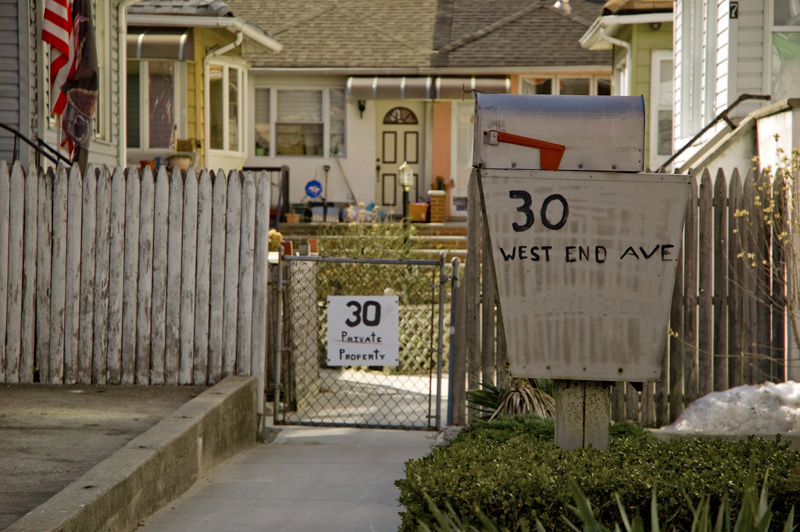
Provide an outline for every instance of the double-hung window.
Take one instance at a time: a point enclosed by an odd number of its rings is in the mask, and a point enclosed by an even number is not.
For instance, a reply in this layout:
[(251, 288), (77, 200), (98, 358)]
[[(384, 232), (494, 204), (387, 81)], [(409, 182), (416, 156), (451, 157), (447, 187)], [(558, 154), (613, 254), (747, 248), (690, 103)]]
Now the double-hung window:
[(581, 95), (611, 95), (611, 82), (608, 76), (591, 75), (581, 76), (570, 76), (559, 75), (555, 76), (539, 76), (523, 77), (521, 81), (521, 94)]
[(673, 79), (674, 75), (672, 50), (651, 50), (651, 69), (650, 100), (648, 121), (650, 126), (649, 137), (650, 142), (649, 149), (649, 166), (653, 169), (657, 168), (667, 160), (672, 154), (673, 104)]
[(185, 138), (186, 134), (185, 100), (186, 66), (185, 62), (162, 60), (131, 60), (127, 66), (127, 146), (132, 149), (151, 150), (163, 150), (174, 149), (176, 138)]
[(771, 93), (773, 101), (792, 97), (797, 95), (797, 88), (800, 84), (800, 3), (796, 0), (776, 0), (770, 3), (773, 7), (772, 19), (771, 82)]
[(207, 77), (208, 113), (208, 141), (210, 149), (227, 152), (240, 153), (244, 152), (243, 133), (244, 88), (246, 84), (246, 74), (244, 64), (228, 60), (210, 63)]
[(255, 88), (255, 124), (254, 147), (256, 156), (320, 156), (341, 157), (345, 155), (345, 100), (344, 89), (334, 88)]

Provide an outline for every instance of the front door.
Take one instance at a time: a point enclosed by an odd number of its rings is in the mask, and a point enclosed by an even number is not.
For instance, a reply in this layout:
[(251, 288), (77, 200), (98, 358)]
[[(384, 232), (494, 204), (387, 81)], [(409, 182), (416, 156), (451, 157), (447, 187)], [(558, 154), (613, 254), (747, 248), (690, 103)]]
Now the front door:
[(400, 183), (398, 169), (405, 161), (413, 168), (414, 180), (409, 192), (409, 203), (418, 202), (424, 183), (420, 182), (420, 170), (422, 166), (422, 118), (424, 114), (424, 103), (411, 101), (389, 101), (377, 100), (376, 104), (377, 126), (377, 150), (376, 203), (380, 204), (386, 212), (398, 215), (402, 214), (402, 187)]

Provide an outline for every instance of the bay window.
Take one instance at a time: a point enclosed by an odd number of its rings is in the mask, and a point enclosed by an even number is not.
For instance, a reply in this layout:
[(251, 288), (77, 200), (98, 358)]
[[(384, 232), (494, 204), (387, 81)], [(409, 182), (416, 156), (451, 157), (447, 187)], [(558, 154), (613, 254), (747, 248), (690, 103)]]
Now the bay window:
[(772, 29), (771, 80), (771, 93), (773, 101), (797, 96), (797, 88), (800, 84), (800, 4), (795, 0), (776, 0), (773, 4)]
[(242, 152), (243, 124), (241, 112), (244, 107), (243, 94), (243, 88), (245, 84), (245, 70), (241, 65), (218, 62), (208, 64), (207, 84), (208, 110), (208, 141), (210, 149), (238, 153)]

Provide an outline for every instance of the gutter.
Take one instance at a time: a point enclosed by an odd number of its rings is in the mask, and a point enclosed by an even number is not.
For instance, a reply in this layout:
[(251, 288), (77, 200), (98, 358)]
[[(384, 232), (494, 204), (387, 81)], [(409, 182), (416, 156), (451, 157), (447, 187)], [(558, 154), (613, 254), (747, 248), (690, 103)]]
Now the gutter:
[(605, 31), (605, 27), (600, 26), (600, 36), (613, 45), (620, 46), (626, 50), (626, 69), (628, 70), (626, 90), (624, 95), (631, 95), (632, 91), (632, 72), (633, 68), (632, 59), (632, 45), (625, 41), (607, 35)]
[(128, 16), (128, 23), (135, 26), (158, 27), (189, 27), (222, 28), (236, 34), (240, 33), (249, 39), (265, 47), (274, 52), (279, 52), (283, 46), (256, 26), (248, 23), (238, 17), (185, 16), (142, 14), (136, 14)]
[(121, 167), (126, 167), (127, 163), (127, 51), (126, 41), (127, 35), (127, 8), (140, 0), (123, 0), (118, 6), (118, 32), (119, 74), (123, 81), (119, 85), (125, 88), (119, 91), (119, 98), (118, 121), (119, 125), (118, 138), (118, 155)]

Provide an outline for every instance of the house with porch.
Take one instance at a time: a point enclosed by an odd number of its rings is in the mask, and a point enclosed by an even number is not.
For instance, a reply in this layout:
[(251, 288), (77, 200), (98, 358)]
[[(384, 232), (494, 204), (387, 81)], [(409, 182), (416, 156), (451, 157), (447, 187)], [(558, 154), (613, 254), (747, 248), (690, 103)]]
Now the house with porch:
[(284, 46), (279, 54), (242, 53), (251, 64), (247, 97), (252, 111), (248, 116), (245, 167), (269, 167), (287, 165), (291, 168), (290, 203), (308, 202), (307, 183), (322, 183), (321, 198), (331, 203), (376, 205), (390, 213), (402, 213), (402, 190), (398, 169), (404, 162), (413, 168), (413, 182), (409, 190), (410, 202), (424, 202), (430, 189), (446, 190), (450, 218), (466, 217), (465, 199), (474, 139), (474, 91), (500, 93), (611, 94), (611, 52), (581, 48), (578, 42), (599, 13), (603, 4), (590, 0), (571, 0), (569, 9), (556, 9), (550, 0), (512, 0), (488, 3), (480, 0), (415, 0), (407, 3), (384, 0), (310, 0), (299, 5), (275, 0), (228, 0), (233, 12), (264, 29)]
[[(3, 3), (0, 12), (0, 107), (0, 121), (30, 139), (38, 138), (54, 148), (59, 144), (58, 122), (50, 113), (51, 104), (49, 79), (50, 47), (41, 40), (45, 1), (41, 0), (13, 0)], [(93, 14), (98, 63), (99, 91), (91, 137), (89, 163), (117, 165), (124, 150), (124, 137), (121, 133), (119, 119), (123, 109), (119, 80), (120, 72), (120, 41), (125, 33), (119, 29), (124, 26), (125, 10), (130, 1), (113, 0), (109, 2), (96, 2), (93, 6)], [(25, 165), (35, 160), (32, 149), (7, 131), (0, 131), (0, 159), (8, 161), (19, 160)]]
[(777, 147), (773, 136), (779, 135), (781, 147), (789, 154), (792, 148), (800, 147), (798, 103), (796, 98), (800, 97), (800, 6), (789, 0), (746, 2), (727, 0), (716, 2), (693, 2), (677, 0), (675, 4), (674, 57), (674, 75), (673, 144), (678, 155), (672, 164), (678, 171), (710, 169), (712, 177), (721, 168), (729, 177), (735, 167), (744, 172), (753, 165), (752, 159), (757, 156), (762, 166), (775, 166)]
[[(238, 16), (221, 0), (113, 0), (109, 2), (94, 2), (92, 15), (97, 49), (99, 91), (92, 128), (88, 162), (113, 166), (141, 165), (143, 161), (160, 161), (166, 164), (172, 155), (195, 166), (229, 169), (240, 168), (245, 159), (244, 121), (248, 113), (245, 90), (249, 65), (242, 57), (242, 51), (266, 55), (278, 52), (281, 45), (259, 28)], [(41, 40), (45, 2), (41, 0), (17, 0), (3, 4), (0, 21), (0, 121), (30, 139), (39, 139), (54, 148), (59, 144), (60, 136), (57, 119), (50, 114), (50, 47)], [(30, 147), (15, 139), (13, 132), (2, 130), (0, 134), (0, 158), (9, 161), (20, 159), (25, 165), (34, 158)]]
[(645, 166), (655, 170), (672, 155), (673, 56), (672, 47), (673, 25), (672, 0), (608, 0), (603, 7), (602, 14), (598, 16), (580, 40), (581, 46), (591, 50), (612, 50), (613, 87), (611, 92), (615, 95), (639, 95), (643, 97), (646, 111), (645, 154)]
[(126, 83), (125, 108), (126, 163), (137, 166), (148, 161), (182, 161), (185, 166), (229, 169), (240, 168), (245, 160), (244, 122), (249, 112), (245, 95), (249, 65), (242, 57), (242, 51), (267, 55), (280, 51), (281, 45), (258, 27), (235, 15), (227, 4), (219, 0), (142, 0), (128, 7), (125, 75)]

